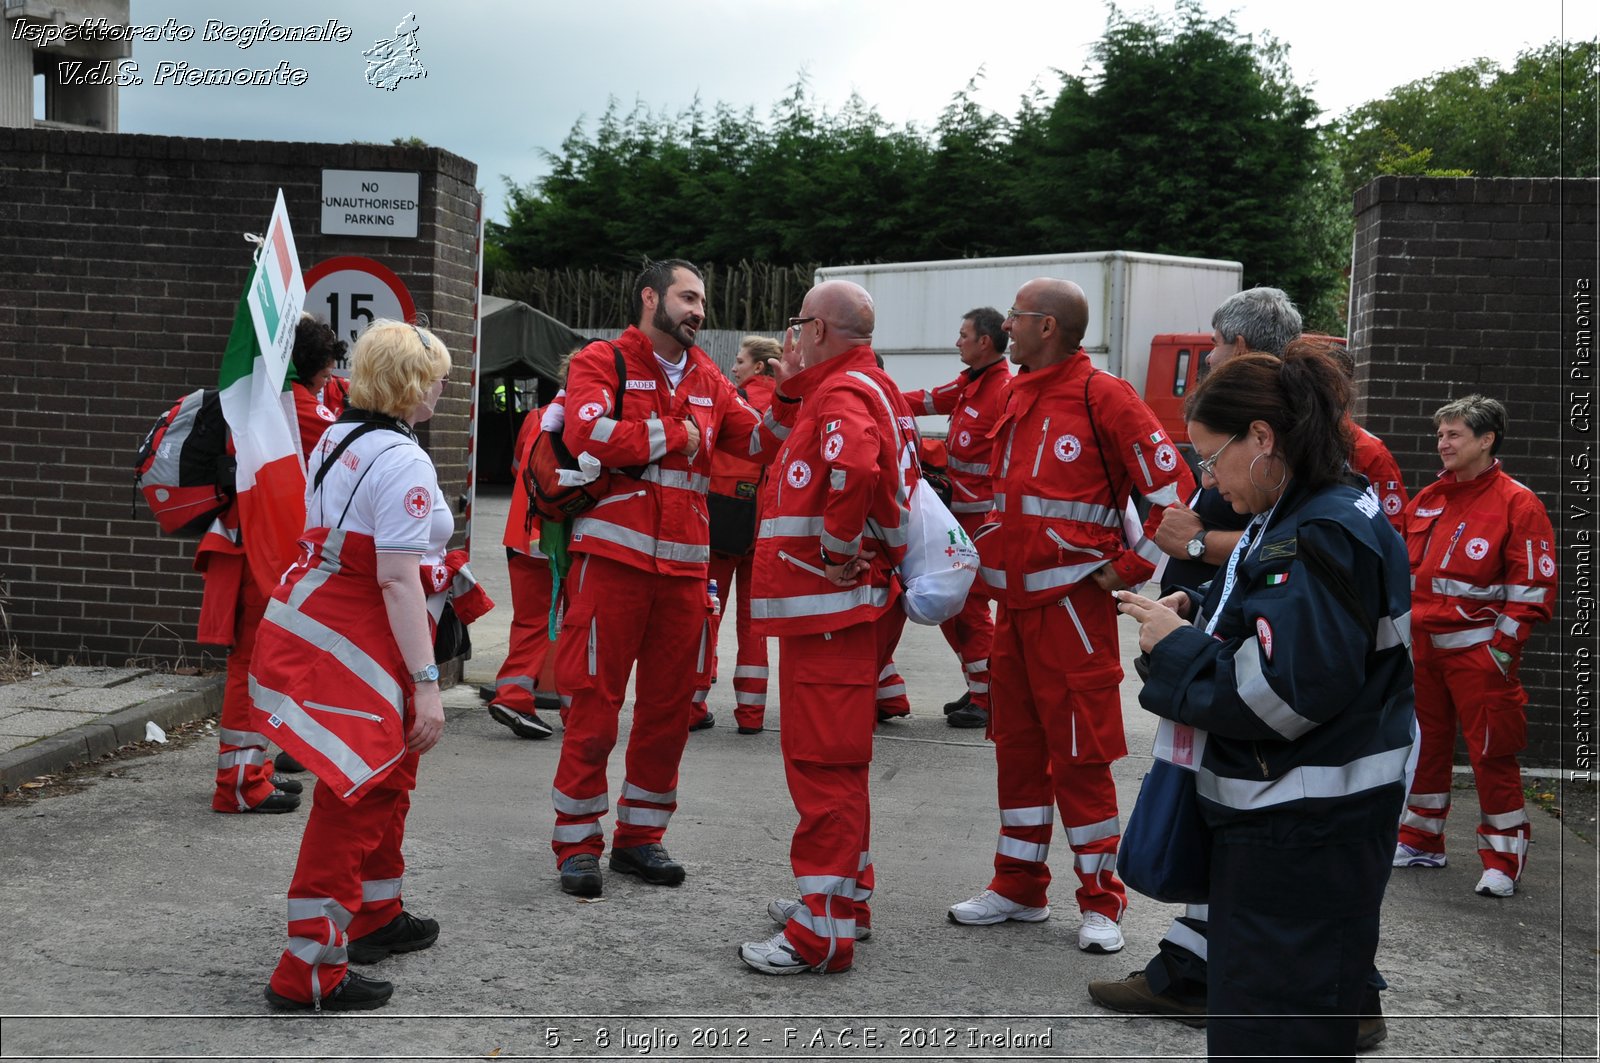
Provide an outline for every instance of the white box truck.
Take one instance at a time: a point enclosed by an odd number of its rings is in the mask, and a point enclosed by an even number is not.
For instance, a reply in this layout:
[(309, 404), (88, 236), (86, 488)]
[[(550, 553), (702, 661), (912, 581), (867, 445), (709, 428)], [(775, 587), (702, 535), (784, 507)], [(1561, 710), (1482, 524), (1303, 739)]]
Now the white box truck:
[[(1240, 262), (1118, 251), (826, 267), (816, 270), (815, 282), (840, 279), (860, 284), (873, 296), (877, 314), (873, 348), (884, 358), (887, 371), (903, 390), (936, 387), (954, 378), (961, 368), (953, 345), (964, 313), (976, 307), (991, 306), (1004, 313), (1021, 285), (1039, 276), (1071, 280), (1085, 289), (1091, 313), (1083, 345), (1097, 367), (1122, 376), (1145, 395), (1153, 342), (1160, 335), (1166, 345), (1181, 338), (1194, 359), (1208, 351), (1212, 312), (1223, 300), (1241, 289), (1242, 266)], [(924, 430), (942, 435), (947, 418), (918, 418)]]

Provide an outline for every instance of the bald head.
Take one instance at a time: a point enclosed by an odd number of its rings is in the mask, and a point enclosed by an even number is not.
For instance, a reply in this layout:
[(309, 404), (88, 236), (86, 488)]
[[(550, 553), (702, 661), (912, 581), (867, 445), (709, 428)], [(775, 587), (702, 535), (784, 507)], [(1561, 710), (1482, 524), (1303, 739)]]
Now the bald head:
[(1022, 366), (1035, 370), (1064, 361), (1080, 348), (1088, 323), (1088, 300), (1082, 288), (1073, 282), (1052, 278), (1038, 278), (1023, 285), (1015, 297), (1013, 314), (1003, 326), (1012, 338), (1012, 360)]
[(875, 313), (872, 298), (864, 288), (849, 281), (831, 280), (818, 285), (809, 291), (802, 302), (800, 317), (818, 319), (801, 325), (798, 340), (804, 365), (811, 366), (858, 346), (870, 344), (875, 325)]

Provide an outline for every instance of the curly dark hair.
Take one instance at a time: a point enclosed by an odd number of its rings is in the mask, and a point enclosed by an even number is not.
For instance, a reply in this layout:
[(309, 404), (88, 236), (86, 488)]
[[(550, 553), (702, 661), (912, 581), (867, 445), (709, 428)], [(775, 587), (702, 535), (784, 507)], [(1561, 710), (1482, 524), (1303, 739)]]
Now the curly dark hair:
[(291, 358), (297, 380), (306, 383), (343, 356), (348, 347), (327, 323), (308, 315), (302, 315), (296, 326), (295, 338)]

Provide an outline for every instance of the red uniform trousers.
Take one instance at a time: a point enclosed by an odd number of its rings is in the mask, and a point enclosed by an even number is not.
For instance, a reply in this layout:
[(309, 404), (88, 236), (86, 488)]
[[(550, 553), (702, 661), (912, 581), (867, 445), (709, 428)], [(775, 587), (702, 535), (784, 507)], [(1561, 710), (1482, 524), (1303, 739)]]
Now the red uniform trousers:
[(879, 642), (879, 669), (877, 674), (875, 696), (877, 720), (909, 716), (910, 708), (905, 682), (898, 672), (893, 656), (903, 629), (902, 623), (895, 627), (892, 633)]
[(1519, 879), (1527, 858), (1531, 827), (1525, 808), (1517, 753), (1526, 745), (1526, 694), (1516, 677), (1515, 662), (1509, 678), (1501, 673), (1484, 645), (1457, 652), (1437, 652), (1422, 633), (1413, 644), (1416, 712), (1421, 744), (1414, 778), (1400, 826), (1399, 841), (1428, 852), (1444, 852), (1444, 829), (1451, 802), (1451, 771), (1458, 718), (1475, 779), (1480, 807), (1478, 848), (1483, 867), (1498, 869), (1514, 880)]
[(753, 555), (749, 554), (739, 557), (713, 552), (709, 563), (709, 578), (717, 582), (721, 612), (712, 621), (712, 663), (707, 683), (694, 691), (690, 715), (691, 723), (705, 716), (705, 705), (710, 683), (717, 678), (717, 657), (715, 650), (721, 619), (727, 615), (731, 589), (736, 575), (740, 589), (735, 602), (737, 646), (736, 666), (732, 683), (736, 701), (735, 720), (740, 727), (760, 728), (764, 725), (769, 669), (767, 639), (751, 632), (750, 602)]
[(508, 566), (513, 606), (513, 615), (507, 656), (496, 677), (494, 701), (527, 716), (535, 712), (534, 694), (548, 661), (554, 658), (555, 644), (548, 636), (552, 588), (549, 561), (517, 552), (508, 552)]
[[(971, 706), (987, 710), (990, 706), (990, 657), (994, 628), (988, 597), (975, 589), (969, 595), (961, 612), (939, 626), (941, 632), (960, 660)], [(955, 516), (970, 539), (984, 522), (986, 514), (962, 513)]]
[(834, 973), (852, 965), (856, 925), (871, 926), (869, 902), (876, 881), (870, 850), (869, 776), (876, 708), (875, 692), (881, 659), (893, 650), (906, 618), (896, 603), (877, 620), (824, 634), (780, 637), (779, 690), (783, 717), (780, 742), (790, 794), (800, 818), (791, 845), (791, 863), (803, 905), (784, 927), (785, 937), (804, 961)]
[(678, 767), (688, 736), (688, 718), (682, 708), (707, 675), (712, 646), (706, 581), (696, 577), (659, 575), (594, 554), (575, 557), (568, 586), (569, 599), (557, 648), (557, 681), (566, 715), (566, 729), (552, 794), (556, 813), (552, 844), (558, 863), (580, 853), (599, 855), (604, 847), (600, 817), (608, 810), (607, 763), (617, 738), (619, 715), (635, 660), (639, 677), (612, 848), (627, 848), (661, 841), (677, 802)]
[[(1066, 599), (1073, 611), (1059, 603), (1035, 608), (997, 607), (991, 666), (994, 697), (989, 730), (995, 745), (1001, 826), (990, 889), (1016, 903), (1032, 907), (1045, 906), (1051, 876), (1047, 864), (1055, 807), (1059, 807), (1080, 883), (1076, 896), (1078, 907), (1119, 921), (1126, 904), (1126, 890), (1114, 872), (1121, 827), (1110, 764), (1127, 753), (1118, 686), (1121, 672), (1113, 599), (1092, 584), (1075, 586)], [(1105, 669), (1108, 654), (1115, 671)]]
[(250, 718), (249, 672), (257, 631), (266, 607), (267, 599), (258, 589), (247, 567), (240, 565), (241, 575), (235, 617), (232, 646), (227, 659), (225, 688), (219, 723), (218, 762), (212, 808), (219, 812), (242, 812), (264, 801), (275, 789), (271, 779), (275, 767), (267, 757), (268, 738), (253, 728)]
[(381, 928), (401, 913), (405, 862), (401, 851), (406, 818), (416, 780), (419, 755), (408, 752), (382, 781), (352, 804), (346, 804), (327, 783), (317, 782), (294, 873), (288, 892), (288, 944), (269, 982), (273, 991), (297, 1001), (318, 1001), (341, 983), (347, 967), (346, 944)]

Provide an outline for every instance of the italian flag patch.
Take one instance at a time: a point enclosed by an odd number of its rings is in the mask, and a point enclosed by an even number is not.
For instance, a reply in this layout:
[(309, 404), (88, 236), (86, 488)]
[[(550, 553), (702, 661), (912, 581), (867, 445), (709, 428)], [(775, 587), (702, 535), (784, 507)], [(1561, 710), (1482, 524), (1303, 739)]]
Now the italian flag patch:
[(1158, 444), (1162, 442), (1163, 434), (1159, 432), (1153, 433), (1149, 436), (1149, 441), (1153, 444)]
[(822, 431), (824, 435), (837, 431), (842, 426), (842, 420), (835, 420), (824, 424)]
[(1274, 586), (1283, 584), (1287, 582), (1289, 577), (1288, 573), (1269, 574), (1265, 582), (1267, 586)]

